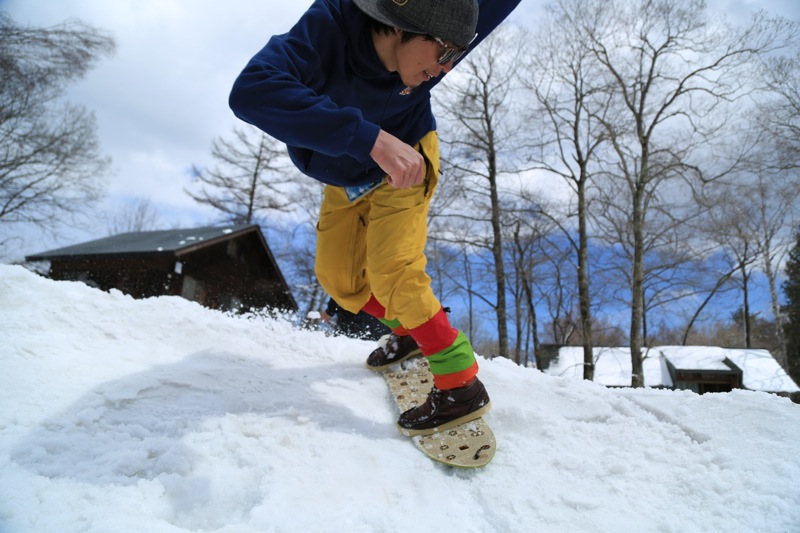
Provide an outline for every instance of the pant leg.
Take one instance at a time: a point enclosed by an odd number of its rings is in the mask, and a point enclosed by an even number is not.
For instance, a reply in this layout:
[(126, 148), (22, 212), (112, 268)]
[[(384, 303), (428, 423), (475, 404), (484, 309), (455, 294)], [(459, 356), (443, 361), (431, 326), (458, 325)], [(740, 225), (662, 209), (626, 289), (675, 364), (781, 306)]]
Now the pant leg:
[(317, 229), (315, 272), (320, 283), (329, 295), (343, 308), (357, 314), (369, 299), (371, 292), (366, 267), (366, 235), (370, 204), (364, 197), (352, 203), (348, 198), (343, 188), (332, 186), (325, 186)]
[(395, 189), (385, 184), (369, 194), (370, 209), (366, 235), (368, 280), (375, 299), (382, 305), (385, 320), (398, 322), (409, 331), (429, 361), (436, 386), (441, 389), (456, 388), (469, 382), (477, 374), (478, 368), (471, 345), (465, 335), (452, 327), (431, 287), (431, 280), (425, 270), (427, 260), (424, 253), (427, 236), (427, 219), (430, 202), (438, 182), (439, 166), (438, 138), (432, 131), (417, 146), (429, 162), (426, 182), (410, 189)]
[(427, 236), (427, 217), (432, 191), (436, 183), (436, 178), (427, 184), (429, 193), (425, 193), (426, 184), (407, 189), (395, 189), (387, 185), (374, 190), (369, 197), (371, 206), (366, 236), (368, 277), (372, 292), (385, 309), (385, 320), (399, 320), (404, 327), (410, 329), (425, 323), (441, 309), (441, 305), (431, 289), (431, 279), (426, 272), (427, 260), (424, 253)]

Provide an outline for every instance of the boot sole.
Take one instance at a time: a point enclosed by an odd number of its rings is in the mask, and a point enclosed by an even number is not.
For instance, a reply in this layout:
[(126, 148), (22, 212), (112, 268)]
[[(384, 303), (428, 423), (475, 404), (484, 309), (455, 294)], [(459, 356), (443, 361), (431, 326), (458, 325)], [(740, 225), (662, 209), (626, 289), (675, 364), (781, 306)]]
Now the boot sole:
[(383, 365), (378, 366), (374, 366), (364, 363), (367, 368), (376, 372), (380, 372), (392, 366), (407, 360), (422, 353), (420, 349), (417, 349), (400, 358), (394, 359), (390, 362)]
[(481, 417), (491, 409), (491, 401), (477, 410), (469, 413), (461, 417), (436, 427), (420, 429), (413, 429), (405, 428), (397, 424), (399, 431), (403, 434), (410, 437), (424, 435), (430, 435), (444, 431), (465, 423), (471, 422)]

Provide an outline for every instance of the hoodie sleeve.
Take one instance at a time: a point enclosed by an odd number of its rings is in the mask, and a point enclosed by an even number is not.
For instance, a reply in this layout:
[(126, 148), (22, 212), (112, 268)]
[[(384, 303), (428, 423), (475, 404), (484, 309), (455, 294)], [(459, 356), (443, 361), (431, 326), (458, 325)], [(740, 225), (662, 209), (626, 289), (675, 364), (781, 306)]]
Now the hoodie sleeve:
[(341, 53), (347, 46), (346, 19), (334, 10), (330, 2), (316, 1), (288, 33), (272, 37), (264, 48), (253, 57), (235, 81), (229, 99), (229, 104), (235, 115), (288, 145), (307, 149), (332, 157), (347, 155), (360, 162), (367, 161), (380, 129), (377, 125), (366, 120), (360, 110), (354, 107), (340, 107), (330, 98), (318, 92), (326, 83), (325, 66), (332, 62), (326, 56)]
[(473, 49), (484, 39), (490, 35), (513, 11), (519, 4), (521, 0), (479, 0), (479, 18), (476, 30), (477, 35), (475, 41), (471, 47)]

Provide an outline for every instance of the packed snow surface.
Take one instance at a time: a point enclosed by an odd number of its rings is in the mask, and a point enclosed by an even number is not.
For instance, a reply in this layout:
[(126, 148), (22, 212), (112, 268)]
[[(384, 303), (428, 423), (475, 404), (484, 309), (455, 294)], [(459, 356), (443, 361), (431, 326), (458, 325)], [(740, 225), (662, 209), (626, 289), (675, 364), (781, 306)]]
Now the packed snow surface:
[(355, 532), (599, 531), (603, 532), (800, 531), (800, 407), (786, 399), (764, 393), (740, 391), (699, 396), (689, 392), (618, 389), (546, 375), (503, 359), (481, 360), (481, 375), (494, 401), (488, 419), (499, 442), (494, 462), (481, 470), (456, 470), (429, 460), (395, 429), (396, 410), (383, 379), (363, 366), (372, 343), (295, 329), (287, 319), (227, 316), (173, 296), (138, 301), (118, 292), (104, 293), (79, 283), (49, 281), (18, 267), (0, 265), (0, 532), (38, 532)]

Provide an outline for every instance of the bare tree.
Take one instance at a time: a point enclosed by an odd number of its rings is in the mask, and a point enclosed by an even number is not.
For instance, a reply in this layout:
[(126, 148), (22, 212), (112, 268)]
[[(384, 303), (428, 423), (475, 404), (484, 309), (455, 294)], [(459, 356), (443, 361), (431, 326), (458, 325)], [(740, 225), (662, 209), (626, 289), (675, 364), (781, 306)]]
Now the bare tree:
[(302, 316), (307, 316), (308, 312), (322, 310), (327, 301), (325, 292), (316, 277), (314, 269), (315, 259), (316, 225), (322, 201), (324, 186), (321, 182), (307, 178), (299, 178), (296, 183), (295, 205), (296, 209), (294, 218), (275, 228), (270, 227), (267, 231), (272, 242), (279, 243), (272, 248), (276, 251), (276, 258), (284, 267), (287, 279), (299, 304)]
[(754, 155), (753, 173), (757, 176), (754, 199), (759, 203), (759, 229), (764, 271), (768, 281), (776, 338), (780, 347), (776, 354), (783, 360), (786, 356), (786, 341), (783, 327), (781, 306), (778, 299), (777, 282), (778, 270), (793, 241), (793, 231), (800, 218), (800, 134), (800, 43), (796, 44), (795, 53), (785, 57), (769, 57), (765, 63), (762, 79), (766, 82), (766, 99), (757, 106), (756, 123), (762, 127), (765, 134), (761, 139), (766, 146)]
[(80, 79), (104, 56), (111, 54), (115, 47), (113, 39), (92, 26), (73, 20), (48, 28), (36, 28), (17, 25), (8, 15), (0, 12), (0, 223), (30, 222), (46, 229), (55, 220), (82, 213), (103, 194), (103, 175), (110, 161), (100, 153), (94, 115), (84, 107), (68, 103), (65, 99), (66, 85)]
[[(541, 324), (543, 332), (540, 342), (559, 345), (573, 345), (576, 338), (581, 342), (578, 312), (578, 291), (574, 274), (576, 270), (574, 250), (571, 244), (557, 231), (552, 230), (552, 218), (540, 217), (545, 221), (543, 226), (535, 231), (537, 237), (531, 242), (532, 248), (527, 252), (532, 260), (533, 271), (529, 273), (531, 282), (535, 281), (536, 300), (545, 313), (537, 313), (537, 321)], [(552, 210), (545, 208), (542, 212), (548, 211), (548, 215), (552, 217)]]
[[(731, 284), (729, 283), (738, 270), (735, 266), (726, 269), (722, 272), (715, 272), (711, 275), (714, 279), (709, 289), (705, 291), (705, 296), (696, 307), (684, 326), (680, 339), (681, 345), (687, 345), (694, 328), (700, 316), (714, 297), (725, 290)], [(701, 277), (709, 271), (714, 269), (705, 269), (702, 265), (698, 265), (698, 269), (695, 273), (696, 278)]]
[(522, 124), (514, 110), (514, 97), (517, 63), (521, 49), (511, 27), (505, 27), (502, 31), (494, 33), (458, 66), (457, 75), (450, 76), (443, 82), (444, 88), (436, 102), (445, 112), (440, 113), (444, 143), (451, 150), (443, 156), (445, 167), (450, 173), (450, 179), (462, 179), (466, 190), (472, 193), (461, 207), (460, 217), (481, 221), (488, 229), (479, 232), (474, 243), (487, 248), (492, 254), (495, 286), (495, 300), (494, 305), (498, 337), (498, 350), (501, 355), (509, 356), (508, 339), (505, 263), (501, 222), (501, 178), (505, 173), (519, 171), (508, 166), (519, 146), (518, 134)]
[[(509, 226), (511, 234), (508, 240), (512, 245), (512, 251), (509, 255), (513, 258), (516, 290), (514, 291), (515, 297), (516, 336), (515, 359), (518, 364), (527, 366), (529, 354), (533, 354), (537, 369), (543, 369), (538, 331), (539, 323), (536, 310), (538, 296), (535, 286), (537, 282), (535, 275), (537, 263), (542, 260), (538, 254), (539, 242), (543, 235), (549, 230), (540, 226), (536, 216), (522, 216), (515, 219)], [(529, 338), (533, 346), (528, 346)], [(525, 358), (521, 358), (524, 352)]]
[(579, 324), (584, 356), (583, 378), (592, 381), (594, 373), (589, 265), (588, 194), (596, 152), (607, 138), (601, 121), (609, 110), (610, 97), (605, 87), (596, 82), (602, 78), (590, 44), (586, 39), (575, 39), (573, 13), (550, 7), (531, 43), (535, 53), (530, 55), (523, 82), (534, 97), (531, 101), (532, 114), (531, 133), (536, 140), (530, 158), (536, 169), (563, 179), (573, 191), (575, 204), (570, 214), (577, 218), (577, 233), (570, 227), (560, 223), (563, 233), (574, 249), (577, 260), (577, 282), (579, 294)]
[(428, 259), (428, 266), (427, 270), (432, 279), (432, 287), (438, 300), (446, 306), (449, 297), (456, 297), (459, 291), (459, 287), (455, 284), (451, 283), (451, 277), (453, 269), (453, 265), (459, 263), (458, 253), (454, 246), (445, 240), (440, 240), (438, 236), (442, 230), (437, 225), (437, 229), (429, 232), (430, 236), (426, 245), (426, 256)]
[[(731, 144), (735, 147), (737, 166), (724, 180), (718, 180), (713, 189), (705, 192), (703, 200), (713, 206), (711, 212), (694, 226), (699, 235), (711, 233), (711, 240), (719, 244), (729, 257), (742, 256), (746, 234), (748, 255), (746, 268), (760, 269), (767, 278), (774, 332), (773, 352), (780, 361), (784, 356), (784, 336), (781, 321), (781, 307), (778, 297), (778, 270), (792, 241), (792, 231), (800, 213), (800, 181), (798, 174), (800, 167), (800, 53), (786, 56), (767, 55), (754, 83), (753, 110), (741, 113), (741, 121), (727, 125), (734, 134)], [(749, 275), (741, 275), (745, 269), (740, 261), (732, 260), (718, 274), (717, 281), (686, 327), (682, 340), (686, 343), (691, 329), (700, 312), (714, 295), (736, 285), (730, 281), (739, 281), (739, 287)], [(748, 313), (741, 313), (746, 338), (750, 337), (752, 317), (749, 313), (749, 302), (742, 305), (748, 308)], [(702, 265), (696, 265), (699, 271), (708, 270)], [(746, 109), (745, 102), (740, 102), (741, 108)], [(733, 254), (732, 247), (740, 251)]]
[(757, 116), (774, 142), (774, 146), (777, 150), (773, 153), (778, 156), (773, 163), (773, 168), (797, 172), (800, 167), (800, 43), (796, 43), (794, 54), (786, 56), (772, 56), (767, 58), (762, 73), (770, 99), (762, 103)]
[(647, 221), (661, 206), (660, 215), (676, 224), (680, 223), (674, 211), (681, 203), (663, 201), (681, 194), (690, 199), (699, 187), (720, 174), (721, 170), (710, 165), (709, 148), (723, 141), (726, 104), (748, 93), (748, 69), (758, 56), (785, 45), (789, 37), (785, 23), (768, 20), (762, 15), (740, 32), (708, 23), (705, 3), (701, 0), (642, 0), (634, 1), (560, 0), (559, 9), (572, 20), (572, 37), (586, 41), (602, 74), (596, 82), (611, 91), (611, 109), (597, 119), (602, 123), (610, 148), (604, 151), (604, 188), (617, 184), (617, 201), (623, 193), (626, 204), (615, 203), (619, 213), (627, 212), (626, 234), (630, 235), (630, 345), (632, 361), (632, 387), (643, 386), (642, 357), (645, 304), (645, 265), (647, 246)]
[(234, 138), (230, 140), (220, 137), (213, 141), (211, 154), (217, 165), (206, 170), (193, 166), (193, 173), (196, 180), (191, 187), (199, 189), (196, 193), (187, 188), (186, 193), (199, 203), (211, 206), (221, 212), (224, 221), (237, 224), (249, 224), (257, 222), (260, 217), (275, 211), (288, 211), (294, 208), (296, 196), (294, 189), (297, 179), (294, 169), (287, 163), (283, 146), (276, 140), (252, 127), (234, 127)]
[(461, 321), (462, 328), (470, 339), (474, 339), (479, 327), (478, 303), (481, 302), (493, 308), (493, 302), (485, 296), (485, 281), (481, 275), (480, 248), (464, 236), (479, 231), (473, 221), (457, 221), (446, 216), (434, 216), (431, 221), (428, 249), (429, 269), (432, 273), (433, 285), (443, 306), (453, 307), (452, 301), (463, 298), (466, 309), (465, 317)]
[(742, 291), (742, 302), (744, 333), (744, 346), (752, 347), (751, 337), (750, 282), (753, 270), (760, 254), (758, 229), (759, 205), (753, 202), (747, 193), (749, 189), (746, 184), (739, 184), (737, 187), (723, 190), (720, 196), (721, 200), (725, 205), (725, 209), (711, 211), (711, 231), (716, 238), (719, 245), (726, 255), (732, 271), (738, 273), (737, 281)]
[(796, 54), (789, 57), (768, 56), (759, 78), (759, 91), (753, 93), (754, 111), (742, 114), (743, 120), (730, 127), (736, 131), (736, 144), (741, 155), (736, 170), (715, 185), (714, 190), (706, 191), (705, 198), (718, 196), (710, 202), (725, 207), (710, 214), (711, 223), (706, 227), (730, 257), (733, 268), (726, 276), (731, 278), (735, 272), (743, 295), (741, 318), (746, 346), (752, 344), (753, 316), (750, 311), (750, 271), (760, 269), (767, 279), (773, 323), (775, 354), (780, 361), (784, 356), (784, 334), (781, 322), (781, 308), (778, 296), (778, 271), (792, 241), (792, 233), (800, 213), (800, 143), (797, 138), (800, 124), (795, 112), (799, 109), (798, 86), (800, 63)]
[(775, 335), (779, 348), (776, 354), (782, 362), (785, 358), (785, 338), (783, 332), (781, 306), (778, 297), (778, 270), (792, 243), (792, 231), (800, 217), (800, 180), (796, 171), (786, 170), (771, 176), (759, 175), (754, 188), (756, 193), (753, 198), (757, 208), (757, 237), (762, 263), (763, 271), (767, 278), (770, 296), (771, 308), (774, 319)]
[(109, 235), (114, 235), (122, 233), (147, 231), (159, 229), (161, 225), (158, 212), (149, 198), (140, 198), (132, 202), (128, 202), (115, 210), (111, 218), (109, 229)]
[[(750, 281), (753, 269), (759, 268), (766, 276), (770, 295), (770, 305), (774, 318), (775, 346), (784, 346), (784, 338), (780, 320), (781, 314), (777, 291), (778, 269), (793, 240), (793, 231), (800, 212), (800, 184), (791, 172), (784, 170), (771, 170), (767, 168), (774, 161), (771, 157), (754, 176), (748, 172), (736, 175), (738, 179), (719, 191), (720, 199), (716, 201), (726, 207), (713, 213), (710, 229), (721, 247), (730, 258), (730, 263), (738, 275), (736, 279), (742, 290), (742, 317), (744, 329), (744, 342), (749, 348), (752, 344), (752, 316), (750, 306)], [(780, 347), (775, 356), (782, 360), (785, 352)]]

